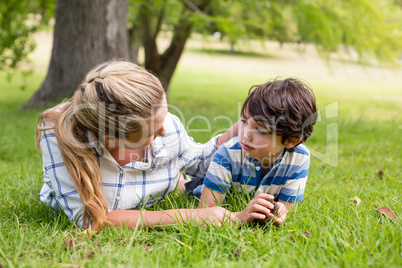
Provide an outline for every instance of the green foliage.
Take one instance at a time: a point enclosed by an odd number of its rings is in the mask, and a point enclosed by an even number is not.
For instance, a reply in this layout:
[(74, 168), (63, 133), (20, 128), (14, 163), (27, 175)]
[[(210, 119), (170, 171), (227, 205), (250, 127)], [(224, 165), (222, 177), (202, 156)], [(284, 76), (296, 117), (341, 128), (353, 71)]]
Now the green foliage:
[(27, 62), (29, 53), (32, 52), (35, 47), (35, 43), (31, 34), (38, 30), (41, 25), (48, 21), (54, 7), (54, 1), (38, 0), (10, 0), (8, 1), (3, 1), (0, 7), (0, 70), (13, 71), (20, 69), (22, 63)]
[(240, 0), (212, 1), (205, 12), (200, 12), (195, 9), (190, 12), (191, 8), (187, 12), (183, 12), (186, 1), (171, 1), (159, 0), (149, 1), (131, 0), (129, 15), (130, 25), (141, 27), (140, 22), (137, 18), (140, 4), (152, 6), (150, 16), (152, 17), (154, 34), (158, 34), (157, 27), (158, 21), (162, 19), (163, 31), (173, 32), (179, 21), (184, 18), (190, 20), (194, 23), (194, 31), (207, 35), (218, 32), (222, 35), (222, 39), (233, 45), (242, 40), (258, 39), (263, 40), (268, 39), (278, 41), (281, 45), (286, 42), (309, 43), (315, 44), (324, 57), (328, 57), (331, 52), (348, 52), (354, 59), (355, 55), (362, 64), (373, 58), (386, 62), (395, 63), (402, 52), (402, 9), (397, 3), (387, 0), (353, 0), (343, 1), (331, 0), (327, 1), (319, 0), (296, 0), (292, 1), (276, 0), (267, 1), (263, 0), (246, 1)]
[(348, 52), (356, 53), (362, 62), (366, 61), (369, 57), (373, 57), (382, 61), (389, 62), (395, 62), (402, 52), (402, 12), (401, 8), (388, 1), (361, 0), (339, 1), (334, 0), (332, 1), (302, 1), (293, 7), (293, 13), (297, 22), (300, 41), (305, 41), (314, 43), (322, 52), (327, 53), (339, 51), (343, 44)]
[(371, 0), (353, 0), (343, 1), (331, 0), (327, 1), (319, 0), (296, 0), (292, 1), (276, 0), (267, 1), (263, 0), (248, 1), (228, 0), (226, 1), (213, 1), (204, 17), (199, 17), (201, 22), (195, 30), (204, 33), (211, 33), (217, 31), (227, 38), (230, 43), (236, 43), (241, 39), (269, 39), (278, 41), (282, 44), (286, 42), (304, 42), (313, 43), (321, 51), (323, 56), (329, 56), (329, 53), (345, 50), (352, 55), (356, 54), (362, 63), (373, 57), (381, 61), (395, 63), (402, 52), (402, 8), (392, 1), (386, 0), (379, 1)]

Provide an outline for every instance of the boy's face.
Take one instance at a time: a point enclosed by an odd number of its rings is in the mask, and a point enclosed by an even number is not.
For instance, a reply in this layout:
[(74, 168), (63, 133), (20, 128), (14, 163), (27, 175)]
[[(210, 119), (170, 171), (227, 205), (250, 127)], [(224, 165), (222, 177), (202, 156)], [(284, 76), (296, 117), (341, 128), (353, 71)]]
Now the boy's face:
[(270, 134), (264, 125), (256, 121), (251, 117), (248, 118), (242, 117), (241, 122), (239, 126), (239, 132), (238, 136), (242, 148), (242, 152), (245, 156), (259, 160), (263, 165), (271, 166), (280, 156), (283, 151), (286, 147), (281, 141), (282, 137), (280, 136)]

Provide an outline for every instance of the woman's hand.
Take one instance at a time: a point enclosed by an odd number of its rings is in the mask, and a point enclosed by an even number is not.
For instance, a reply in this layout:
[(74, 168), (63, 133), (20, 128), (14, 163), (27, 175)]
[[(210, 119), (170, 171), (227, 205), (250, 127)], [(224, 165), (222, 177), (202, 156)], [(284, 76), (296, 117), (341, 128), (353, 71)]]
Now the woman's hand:
[(215, 224), (219, 226), (224, 223), (235, 223), (237, 222), (237, 218), (235, 214), (227, 210), (222, 207), (216, 206), (218, 207), (210, 207), (197, 209), (191, 211), (195, 211), (196, 213), (195, 217), (193, 218), (196, 223), (199, 224), (204, 224), (206, 225), (211, 224)]
[(248, 224), (254, 220), (254, 219), (261, 220), (266, 220), (266, 219), (274, 217), (270, 210), (274, 208), (274, 205), (270, 202), (267, 200), (273, 200), (274, 198), (275, 197), (269, 194), (261, 193), (254, 197), (243, 211), (237, 213), (237, 217), (240, 222)]
[(220, 145), (228, 141), (233, 138), (233, 137), (238, 136), (239, 124), (240, 119), (239, 121), (235, 122), (230, 128), (217, 139), (216, 145), (216, 149), (217, 149), (221, 146)]

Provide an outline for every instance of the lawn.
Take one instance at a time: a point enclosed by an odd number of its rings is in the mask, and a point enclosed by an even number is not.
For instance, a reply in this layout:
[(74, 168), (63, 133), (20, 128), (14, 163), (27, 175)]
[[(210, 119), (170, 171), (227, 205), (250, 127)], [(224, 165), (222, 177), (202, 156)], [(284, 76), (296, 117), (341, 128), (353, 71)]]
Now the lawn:
[[(276, 51), (261, 55), (215, 53), (191, 44), (182, 60), (172, 82), (169, 98), (172, 112), (180, 116), (189, 133), (198, 141), (206, 141), (215, 133), (221, 132), (238, 119), (240, 106), (250, 86), (278, 76), (295, 76), (307, 80), (314, 88), (321, 117), (313, 135), (307, 142), (313, 156), (304, 200), (290, 213), (285, 223), (279, 227), (258, 225), (234, 228), (229, 225), (202, 227), (190, 223), (159, 228), (133, 230), (106, 228), (101, 233), (91, 236), (70, 224), (65, 216), (53, 213), (39, 201), (39, 192), (42, 186), (41, 155), (34, 148), (34, 129), (40, 110), (21, 111), (20, 107), (40, 85), (46, 70), (40, 68), (27, 78), (25, 91), (20, 89), (21, 79), (17, 76), (9, 83), (4, 73), (0, 73), (0, 185), (0, 267), (190, 267), (402, 267), (402, 243), (401, 220), (394, 222), (375, 212), (382, 207), (389, 207), (398, 215), (402, 215), (402, 181), (400, 137), (402, 133), (402, 78), (400, 69), (388, 70), (373, 66), (362, 67), (355, 64), (334, 60), (329, 66), (310, 51), (300, 53), (291, 47)], [(197, 201), (173, 192), (165, 201), (151, 209), (165, 209), (197, 206)], [(228, 209), (235, 210), (245, 206), (243, 201), (225, 204)], [(359, 206), (353, 200), (354, 196), (362, 199)]]

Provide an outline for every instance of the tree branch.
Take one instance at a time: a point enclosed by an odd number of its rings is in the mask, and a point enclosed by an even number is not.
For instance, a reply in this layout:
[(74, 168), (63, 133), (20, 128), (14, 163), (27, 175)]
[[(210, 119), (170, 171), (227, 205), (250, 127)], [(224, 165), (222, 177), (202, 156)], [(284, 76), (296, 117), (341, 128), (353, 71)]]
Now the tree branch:
[(162, 23), (165, 16), (165, 12), (166, 0), (164, 0), (163, 6), (160, 11), (158, 15), (157, 22), (154, 33), (155, 37), (155, 39), (158, 34), (161, 28)]
[(158, 50), (156, 40), (156, 34), (152, 31), (151, 26), (152, 14), (149, 7), (150, 3), (149, 2), (141, 5), (140, 8), (139, 18), (141, 23), (143, 26), (142, 33), (144, 50), (145, 54), (145, 62), (144, 64), (146, 69), (157, 70), (160, 60), (160, 55), (158, 54)]
[(198, 13), (203, 14), (203, 13), (197, 5), (190, 0), (182, 0), (182, 1), (184, 4), (185, 5), (192, 10)]

